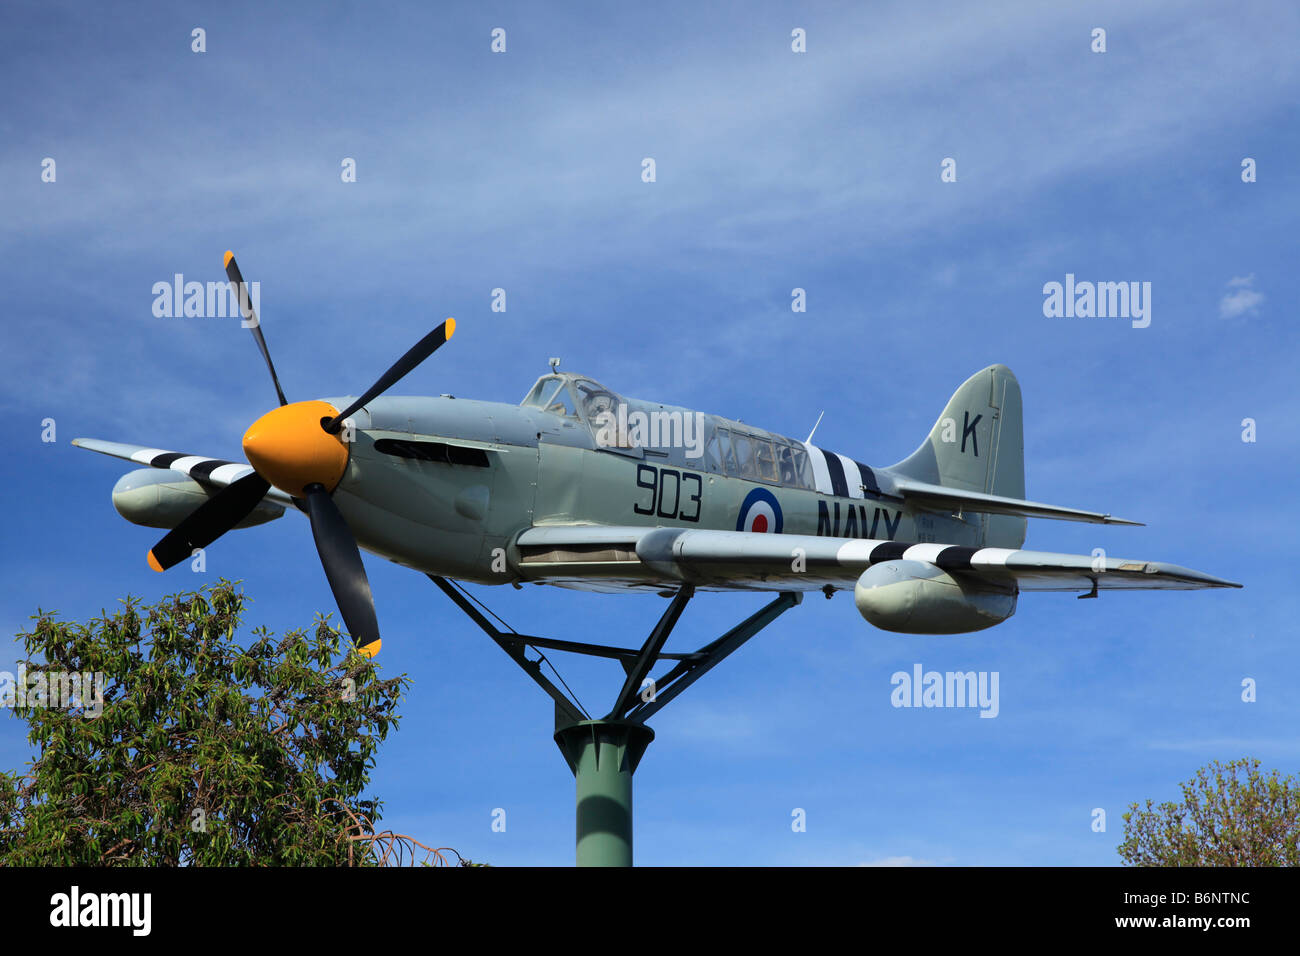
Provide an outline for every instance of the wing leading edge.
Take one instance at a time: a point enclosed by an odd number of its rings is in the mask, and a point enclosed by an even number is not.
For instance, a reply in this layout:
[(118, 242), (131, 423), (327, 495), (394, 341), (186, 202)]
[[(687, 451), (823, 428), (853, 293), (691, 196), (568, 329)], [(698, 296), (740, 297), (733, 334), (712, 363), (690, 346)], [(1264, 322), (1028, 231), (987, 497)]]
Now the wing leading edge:
[(866, 568), (891, 560), (921, 560), (951, 572), (1014, 585), (1024, 591), (1064, 591), (1237, 588), (1242, 585), (1202, 572), (1163, 562), (999, 548), (983, 548), (816, 536), (691, 529), (590, 526), (539, 526), (524, 531), (517, 539), (520, 568), (526, 580), (575, 586), (621, 583), (660, 586), (688, 582), (703, 588), (776, 590), (851, 589)]

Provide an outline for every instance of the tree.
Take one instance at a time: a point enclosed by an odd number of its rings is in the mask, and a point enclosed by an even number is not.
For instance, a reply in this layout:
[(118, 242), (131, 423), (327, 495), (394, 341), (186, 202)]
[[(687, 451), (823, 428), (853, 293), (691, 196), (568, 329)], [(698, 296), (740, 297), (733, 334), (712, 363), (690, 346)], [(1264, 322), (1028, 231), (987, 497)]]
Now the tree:
[(337, 865), (380, 862), (377, 854), (355, 852), (359, 837), (364, 849), (375, 845), (355, 821), (378, 821), (380, 803), (363, 795), (378, 747), (398, 721), (395, 710), (407, 678), (380, 679), (375, 667), (319, 615), (311, 631), (293, 630), (277, 642), (265, 628), (257, 628), (247, 649), (235, 642), (246, 599), (225, 579), (195, 593), (176, 595), (148, 608), (128, 597), (120, 611), (85, 624), (59, 622), (54, 613), (39, 611), (31, 632), (22, 634), (28, 659), (1, 694), (12, 698), (15, 715), (29, 724), (28, 739), (38, 752), (25, 774), (0, 773), (0, 863), (18, 865)]
[(1126, 864), (1144, 866), (1300, 866), (1300, 782), (1293, 777), (1280, 778), (1276, 770), (1261, 775), (1259, 759), (1244, 758), (1224, 764), (1215, 761), (1198, 771), (1193, 779), (1182, 784), (1183, 801), (1154, 805), (1150, 799), (1141, 811), (1135, 802), (1124, 815), (1125, 839), (1117, 849)]

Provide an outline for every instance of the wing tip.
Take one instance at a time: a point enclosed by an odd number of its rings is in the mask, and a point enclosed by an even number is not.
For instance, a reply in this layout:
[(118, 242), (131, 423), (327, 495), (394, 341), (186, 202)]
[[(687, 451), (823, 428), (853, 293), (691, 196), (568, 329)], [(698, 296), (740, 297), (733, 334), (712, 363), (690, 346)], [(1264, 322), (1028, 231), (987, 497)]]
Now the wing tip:
[(1102, 517), (1101, 523), (1128, 526), (1145, 527), (1146, 523), (1144, 522), (1121, 518), (1107, 514)]

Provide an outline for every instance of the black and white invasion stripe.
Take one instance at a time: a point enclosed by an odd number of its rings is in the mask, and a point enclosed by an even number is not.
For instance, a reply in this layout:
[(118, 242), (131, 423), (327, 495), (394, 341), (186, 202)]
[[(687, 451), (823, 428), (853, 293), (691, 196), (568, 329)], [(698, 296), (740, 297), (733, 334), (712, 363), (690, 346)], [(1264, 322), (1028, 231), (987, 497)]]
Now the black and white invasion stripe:
[(880, 489), (873, 471), (870, 467), (840, 454), (824, 450), (804, 442), (812, 467), (816, 490), (820, 493), (855, 499), (880, 497)]
[(911, 560), (927, 562), (947, 571), (968, 571), (995, 568), (1006, 568), (1008, 558), (1021, 550), (989, 547), (974, 547), (932, 543), (912, 544), (894, 541), (864, 540), (847, 541), (837, 549), (836, 559), (838, 563), (872, 565), (895, 560)]
[(179, 453), (158, 449), (143, 449), (130, 454), (130, 460), (152, 467), (174, 470), (200, 481), (206, 481), (219, 485), (226, 486), (253, 472), (253, 468), (247, 464)]

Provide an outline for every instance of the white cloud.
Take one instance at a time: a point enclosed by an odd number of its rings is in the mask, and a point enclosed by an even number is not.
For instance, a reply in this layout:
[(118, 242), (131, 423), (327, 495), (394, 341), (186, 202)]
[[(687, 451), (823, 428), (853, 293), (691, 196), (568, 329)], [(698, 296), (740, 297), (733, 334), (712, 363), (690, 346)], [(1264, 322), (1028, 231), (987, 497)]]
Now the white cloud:
[(1221, 318), (1234, 318), (1255, 311), (1265, 297), (1261, 292), (1256, 291), (1253, 287), (1255, 277), (1253, 273), (1245, 277), (1234, 277), (1227, 282), (1229, 290), (1220, 300), (1219, 309)]

